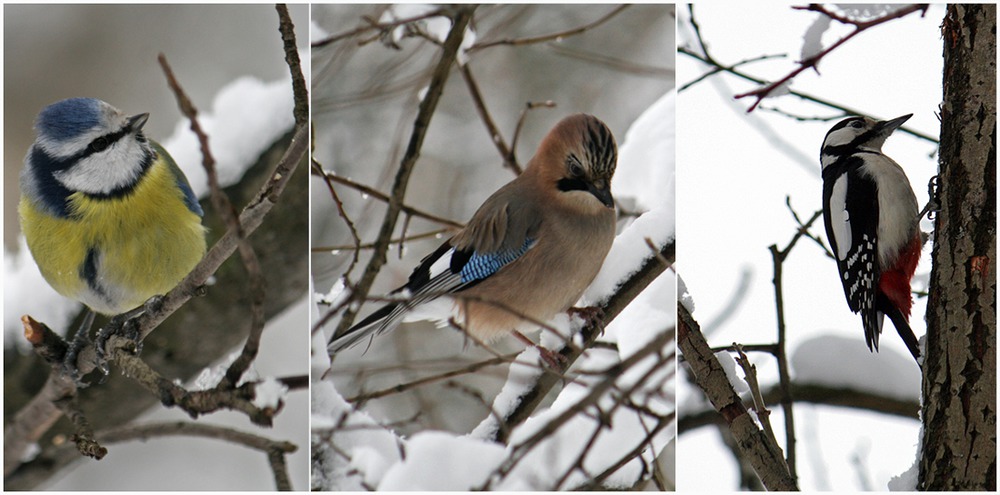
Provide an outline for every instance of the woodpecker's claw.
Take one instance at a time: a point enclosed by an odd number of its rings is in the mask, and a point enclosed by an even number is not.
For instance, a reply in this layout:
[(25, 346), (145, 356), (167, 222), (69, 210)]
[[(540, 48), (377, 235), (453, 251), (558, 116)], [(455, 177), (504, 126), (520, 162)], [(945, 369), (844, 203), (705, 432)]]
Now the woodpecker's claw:
[(935, 175), (930, 178), (928, 182), (928, 202), (920, 212), (918, 215), (918, 222), (926, 213), (928, 220), (934, 220), (934, 213), (940, 211), (941, 207), (938, 194), (939, 176)]

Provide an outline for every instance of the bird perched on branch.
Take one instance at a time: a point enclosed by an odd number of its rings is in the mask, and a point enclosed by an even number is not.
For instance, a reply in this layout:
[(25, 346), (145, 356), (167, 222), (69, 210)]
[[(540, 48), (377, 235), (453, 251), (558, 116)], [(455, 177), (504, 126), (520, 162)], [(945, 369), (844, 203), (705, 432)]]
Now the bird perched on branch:
[(386, 305), (330, 341), (328, 350), (333, 354), (395, 327), (408, 311), (444, 296), (450, 297), (457, 315), (456, 321), (473, 337), (488, 342), (511, 332), (529, 342), (519, 331), (549, 320), (557, 313), (570, 309), (597, 274), (612, 244), (615, 234), (616, 214), (610, 187), (617, 160), (617, 147), (612, 133), (602, 121), (590, 115), (578, 114), (563, 119), (545, 137), (523, 173), (490, 196), (463, 229), (422, 260), (405, 285), (392, 293), (404, 296), (404, 300)]
[(920, 352), (917, 338), (908, 324), (912, 303), (910, 284), (922, 249), (917, 202), (906, 175), (897, 163), (882, 153), (881, 148), (888, 137), (909, 118), (911, 114), (890, 120), (878, 121), (864, 117), (853, 117), (842, 120), (831, 128), (824, 140), (821, 152), (823, 187), (823, 210), (827, 235), (836, 259), (849, 306), (852, 311), (861, 314), (867, 343), (870, 350), (877, 351), (884, 316), (888, 316), (913, 357), (919, 362)]
[(19, 207), (22, 229), (28, 246), (44, 278), (59, 294), (84, 304), (91, 310), (73, 341), (66, 365), (75, 371), (76, 354), (86, 343), (94, 312), (115, 316), (140, 306), (151, 297), (169, 292), (201, 260), (206, 250), (201, 209), (184, 175), (167, 152), (157, 143), (146, 138), (141, 129), (149, 118), (147, 113), (129, 116), (103, 101), (92, 98), (71, 98), (49, 105), (40, 112), (35, 123), (36, 139), (26, 155), (20, 178), (21, 197)]

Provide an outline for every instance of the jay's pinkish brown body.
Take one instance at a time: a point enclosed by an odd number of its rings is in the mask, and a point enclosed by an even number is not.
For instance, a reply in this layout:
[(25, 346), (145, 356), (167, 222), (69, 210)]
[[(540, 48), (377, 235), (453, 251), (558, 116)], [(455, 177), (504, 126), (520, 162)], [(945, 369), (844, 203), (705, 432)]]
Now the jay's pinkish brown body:
[(491, 195), (462, 230), (425, 258), (398, 293), (405, 291), (409, 297), (406, 301), (387, 305), (332, 340), (328, 348), (333, 353), (354, 345), (366, 337), (392, 329), (408, 310), (443, 296), (452, 297), (458, 316), (457, 321), (475, 338), (488, 342), (508, 333), (534, 327), (571, 307), (597, 275), (614, 239), (616, 218), (610, 184), (616, 166), (617, 150), (614, 138), (605, 124), (593, 116), (578, 114), (562, 119), (545, 137), (523, 173)]

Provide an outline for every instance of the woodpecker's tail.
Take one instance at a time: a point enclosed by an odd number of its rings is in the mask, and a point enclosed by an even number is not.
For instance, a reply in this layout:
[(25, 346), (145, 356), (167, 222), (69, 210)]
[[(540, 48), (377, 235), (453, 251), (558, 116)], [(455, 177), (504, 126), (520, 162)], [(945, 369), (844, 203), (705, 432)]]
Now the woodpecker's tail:
[[(876, 300), (876, 309), (889, 317), (914, 359), (919, 363), (920, 354), (918, 341), (914, 333), (908, 323), (908, 318), (894, 303), (887, 295), (879, 290)], [(877, 348), (877, 336), (876, 338), (876, 350)]]

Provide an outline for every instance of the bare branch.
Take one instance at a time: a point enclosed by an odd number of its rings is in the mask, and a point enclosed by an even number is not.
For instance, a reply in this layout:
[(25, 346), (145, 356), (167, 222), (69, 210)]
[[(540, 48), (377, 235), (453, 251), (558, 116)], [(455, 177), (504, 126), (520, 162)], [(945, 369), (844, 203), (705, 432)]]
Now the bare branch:
[(748, 108), (747, 112), (752, 112), (760, 102), (778, 88), (789, 83), (792, 79), (802, 72), (810, 68), (817, 68), (821, 59), (844, 43), (858, 34), (874, 26), (920, 11), (922, 16), (926, 11), (928, 6), (924, 4), (906, 6), (899, 9), (882, 17), (868, 21), (852, 21), (831, 13), (818, 4), (810, 4), (807, 8), (793, 7), (797, 9), (816, 11), (838, 21), (854, 25), (856, 29), (830, 46), (816, 54), (804, 60), (797, 62), (800, 66), (782, 78), (763, 87), (746, 93), (735, 95), (737, 99), (752, 96), (756, 98), (755, 102)]
[[(463, 39), (465, 29), (471, 19), (476, 6), (463, 5), (455, 9), (452, 27), (442, 49), (441, 56), (433, 73), (430, 84), (420, 104), (409, 143), (397, 173), (389, 199), (386, 213), (375, 244), (374, 253), (351, 296), (353, 300), (363, 299), (370, 289), (378, 272), (386, 261), (386, 255), (390, 239), (395, 228), (402, 206), (410, 176), (418, 158), (426, 132)], [(339, 335), (352, 325), (358, 309), (348, 306), (333, 335)], [(327, 313), (315, 327), (320, 327), (333, 314)]]
[(706, 394), (718, 413), (724, 418), (736, 440), (743, 457), (751, 463), (764, 485), (770, 490), (794, 491), (798, 489), (795, 479), (790, 475), (780, 448), (760, 430), (748, 414), (740, 398), (735, 392), (729, 382), (724, 370), (705, 340), (696, 321), (681, 303), (678, 307), (678, 344), (698, 385)]
[(629, 5), (620, 5), (600, 18), (586, 25), (571, 29), (559, 32), (527, 38), (513, 39), (509, 38), (493, 41), (475, 44), (467, 50), (468, 54), (481, 49), (499, 45), (518, 46), (553, 41), (583, 33), (600, 25), (609, 20), (624, 10)]

